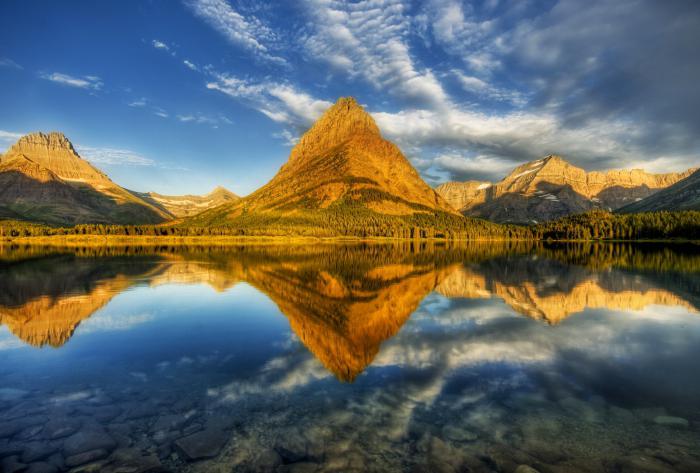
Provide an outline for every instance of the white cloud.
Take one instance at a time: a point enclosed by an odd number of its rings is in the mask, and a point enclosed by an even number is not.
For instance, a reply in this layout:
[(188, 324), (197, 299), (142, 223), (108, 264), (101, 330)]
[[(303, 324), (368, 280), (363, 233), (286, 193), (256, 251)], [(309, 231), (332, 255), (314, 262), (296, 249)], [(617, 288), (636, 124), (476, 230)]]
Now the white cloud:
[[(120, 165), (135, 166), (155, 166), (156, 162), (149, 158), (145, 157), (138, 153), (127, 149), (121, 149), (76, 145), (77, 152), (85, 159), (96, 164)], [(27, 133), (19, 133), (0, 130), (0, 142), (11, 144), (15, 142)], [(1, 151), (3, 146), (0, 146)]]
[(140, 166), (154, 166), (155, 162), (151, 159), (143, 156), (133, 151), (124, 149), (104, 148), (81, 146), (75, 146), (82, 157), (91, 162), (97, 164), (117, 165)]
[(102, 88), (103, 84), (99, 77), (93, 75), (89, 75), (80, 77), (76, 77), (61, 73), (55, 72), (50, 74), (41, 74), (40, 77), (47, 80), (71, 87), (94, 90), (99, 90)]
[(309, 127), (332, 103), (328, 101), (317, 99), (289, 85), (272, 82), (256, 83), (249, 82), (227, 74), (213, 73), (214, 81), (207, 83), (206, 88), (219, 91), (233, 98), (241, 100), (267, 116), (274, 121), (300, 128)]
[(0, 58), (0, 67), (5, 67), (15, 69), (19, 69), (19, 70), (23, 69), (23, 67), (14, 61), (8, 58)]
[(154, 318), (153, 314), (148, 313), (140, 314), (111, 314), (99, 313), (80, 324), (77, 330), (82, 334), (98, 332), (117, 331), (129, 330), (135, 326), (143, 324), (152, 321)]
[(439, 169), (447, 171), (453, 175), (467, 176), (471, 175), (478, 176), (482, 175), (486, 169), (489, 174), (494, 174), (504, 176), (517, 167), (520, 163), (506, 159), (481, 155), (470, 157), (456, 153), (454, 154), (441, 154), (429, 162)]
[[(641, 146), (635, 144), (641, 132), (633, 123), (603, 120), (576, 128), (566, 128), (555, 115), (544, 112), (529, 112), (517, 111), (489, 114), (469, 110), (446, 102), (441, 109), (407, 109), (396, 112), (376, 112), (372, 113), (384, 135), (399, 144), (402, 148), (423, 171), (443, 171), (452, 178), (498, 180), (520, 163), (550, 154), (560, 154), (586, 169), (598, 169), (610, 167), (608, 163), (616, 162), (616, 167), (646, 167), (637, 157), (645, 153)], [(207, 84), (207, 88), (220, 91), (251, 106), (275, 121), (293, 127), (298, 131), (304, 130), (318, 118), (332, 103), (325, 100), (320, 100), (290, 85), (271, 82), (256, 83), (225, 74), (212, 73), (214, 80)], [(664, 158), (663, 164), (675, 163), (675, 171), (685, 169), (686, 156)], [(282, 132), (277, 136), (290, 142)], [(651, 166), (648, 171), (661, 167), (661, 161), (658, 166)]]
[(525, 105), (526, 101), (523, 94), (515, 90), (508, 90), (499, 88), (494, 86), (485, 80), (475, 76), (469, 75), (457, 70), (452, 71), (457, 78), (462, 88), (466, 91), (480, 98), (484, 98), (511, 103), (518, 106)]
[(13, 143), (15, 142), (24, 135), (23, 133), (19, 133), (2, 130), (0, 130), (0, 142), (3, 142), (7, 144)]
[(190, 69), (194, 71), (198, 71), (199, 69), (195, 64), (190, 61), (186, 59), (184, 61), (183, 59), (183, 64)]
[(422, 14), (419, 16), (424, 37), (428, 36), (446, 52), (462, 60), (474, 71), (487, 74), (500, 67), (500, 62), (496, 57), (495, 53), (503, 49), (503, 39), (499, 36), (498, 21), (487, 17), (477, 18), (471, 5), (455, 0), (430, 0), (423, 5)]
[(251, 15), (245, 16), (233, 9), (231, 5), (224, 0), (186, 0), (185, 3), (193, 12), (221, 34), (230, 42), (251, 52), (258, 58), (281, 64), (287, 63), (284, 59), (273, 54), (270, 50), (270, 45), (277, 41), (277, 37), (274, 31), (267, 26), (259, 19)]
[(289, 146), (293, 146), (297, 144), (299, 140), (299, 137), (289, 130), (285, 129), (280, 132), (273, 134), (273, 137), (279, 139), (283, 141), (285, 145)]
[(170, 52), (170, 47), (165, 43), (161, 41), (153, 39), (151, 44), (154, 48), (159, 49)]
[(147, 104), (147, 100), (144, 98), (140, 98), (129, 103), (128, 106), (133, 107), (145, 107)]
[[(599, 168), (601, 164), (615, 162), (618, 167), (641, 164), (637, 157), (644, 154), (644, 150), (637, 142), (641, 132), (633, 123), (603, 120), (576, 128), (567, 128), (553, 114), (541, 113), (512, 112), (492, 115), (465, 110), (453, 106), (440, 112), (425, 110), (405, 110), (394, 113), (378, 112), (373, 115), (384, 134), (401, 145), (404, 149), (423, 150), (433, 147), (458, 150), (457, 154), (465, 157), (478, 156), (481, 163), (488, 167), (478, 177), (485, 178), (484, 173), (498, 174), (509, 160), (516, 164), (550, 154), (560, 154), (587, 169)], [(458, 161), (454, 156), (448, 158), (442, 157), (435, 164), (439, 166), (447, 164), (446, 171), (457, 171)], [(683, 157), (678, 157), (676, 161), (682, 170)]]
[(378, 89), (387, 90), (394, 95), (410, 102), (432, 107), (441, 107), (449, 100), (441, 84), (430, 69), (419, 69), (410, 54), (407, 37), (410, 30), (410, 21), (406, 14), (407, 6), (400, 0), (366, 0), (350, 4), (329, 0), (307, 0), (308, 10), (314, 19), (306, 26), (311, 32), (304, 39), (304, 45), (311, 59), (322, 60), (351, 77), (362, 77)]
[(230, 125), (234, 123), (224, 115), (212, 116), (199, 113), (194, 114), (180, 114), (175, 117), (181, 122), (187, 123), (206, 124), (211, 125), (215, 127), (222, 123)]

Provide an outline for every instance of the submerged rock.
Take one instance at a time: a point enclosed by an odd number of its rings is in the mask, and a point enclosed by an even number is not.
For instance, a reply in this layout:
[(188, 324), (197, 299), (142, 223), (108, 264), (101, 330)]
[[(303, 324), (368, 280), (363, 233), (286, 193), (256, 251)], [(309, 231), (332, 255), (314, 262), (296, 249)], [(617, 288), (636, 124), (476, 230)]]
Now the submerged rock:
[(632, 455), (632, 456), (621, 458), (617, 463), (618, 470), (624, 473), (670, 473), (676, 471), (675, 469), (668, 465), (651, 457), (639, 455)]
[(690, 423), (686, 419), (679, 417), (664, 415), (660, 415), (662, 416), (657, 416), (653, 419), (654, 423), (661, 425), (667, 426), (678, 427), (688, 427)]
[(457, 442), (470, 442), (475, 441), (478, 437), (476, 434), (468, 430), (453, 426), (445, 426), (442, 431), (444, 437), (452, 441)]
[(224, 430), (217, 428), (207, 428), (207, 429), (182, 438), (173, 443), (188, 461), (192, 461), (214, 457), (218, 455), (228, 440), (228, 436)]
[(50, 463), (42, 462), (31, 463), (25, 473), (58, 473), (59, 469), (54, 465)]
[(114, 466), (109, 471), (129, 473), (150, 473), (162, 471), (163, 469), (161, 462), (156, 456), (151, 454), (145, 455), (138, 449), (130, 448), (115, 450), (111, 458)]
[(177, 430), (185, 424), (188, 420), (188, 418), (182, 415), (176, 414), (171, 414), (167, 415), (163, 415), (158, 418), (151, 429), (154, 433), (173, 430)]
[(539, 471), (532, 467), (528, 465), (524, 465), (520, 464), (516, 469), (514, 473), (539, 473)]
[(0, 470), (4, 473), (16, 473), (21, 472), (26, 470), (27, 466), (25, 463), (20, 462), (17, 456), (11, 456), (5, 458), (0, 461)]
[(67, 457), (65, 460), (65, 464), (70, 467), (73, 467), (82, 465), (107, 457), (109, 453), (103, 449), (95, 449)]
[(33, 442), (26, 445), (21, 456), (21, 461), (25, 463), (31, 463), (48, 457), (59, 450), (56, 445), (45, 442)]
[(64, 443), (64, 452), (66, 456), (71, 456), (90, 451), (95, 450), (103, 449), (111, 452), (116, 446), (116, 441), (102, 428), (98, 426), (90, 426), (67, 438)]
[(44, 435), (50, 439), (56, 439), (66, 437), (71, 435), (78, 431), (81, 426), (80, 422), (75, 420), (64, 418), (55, 418), (50, 420), (44, 427)]

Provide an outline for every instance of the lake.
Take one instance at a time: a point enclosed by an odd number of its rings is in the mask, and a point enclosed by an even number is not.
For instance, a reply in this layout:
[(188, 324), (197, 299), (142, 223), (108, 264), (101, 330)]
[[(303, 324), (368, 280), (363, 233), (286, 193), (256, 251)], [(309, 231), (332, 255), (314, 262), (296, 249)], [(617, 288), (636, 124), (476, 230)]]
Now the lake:
[(603, 244), (492, 243), (453, 245), (408, 242), (393, 244), (334, 244), (113, 247), (50, 247), (11, 245), (0, 247), (0, 471), (58, 472), (63, 471), (147, 472), (155, 471), (218, 472), (404, 471), (583, 472), (700, 472), (700, 246), (692, 244)]

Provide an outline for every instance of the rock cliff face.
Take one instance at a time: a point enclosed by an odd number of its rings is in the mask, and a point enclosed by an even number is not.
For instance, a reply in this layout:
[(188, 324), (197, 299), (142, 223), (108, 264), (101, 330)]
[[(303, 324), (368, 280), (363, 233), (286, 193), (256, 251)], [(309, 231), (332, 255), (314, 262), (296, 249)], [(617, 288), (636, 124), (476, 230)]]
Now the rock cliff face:
[(338, 209), (359, 206), (381, 214), (394, 215), (407, 215), (437, 211), (455, 214), (455, 210), (426, 183), (394, 144), (384, 139), (372, 117), (352, 98), (341, 98), (303, 135), (299, 142), (292, 150), (288, 161), (271, 181), (257, 191), (237, 203), (208, 216), (210, 221), (230, 220), (243, 214), (274, 212), (285, 215), (301, 214), (305, 211), (325, 209), (331, 206)]
[(619, 209), (620, 212), (628, 213), (658, 211), (700, 210), (700, 170), (697, 170), (686, 178), (640, 201), (630, 204)]
[(441, 186), (436, 190), (444, 197), (448, 197), (453, 206), (466, 215), (482, 217), (498, 222), (531, 223), (552, 219), (596, 208), (613, 210), (646, 197), (687, 177), (693, 170), (681, 173), (651, 174), (639, 169), (627, 170), (613, 170), (605, 172), (588, 172), (570, 164), (558, 156), (548, 156), (520, 166), (500, 182), (491, 185), (481, 182), (449, 183)]
[(436, 188), (436, 192), (442, 196), (454, 209), (461, 210), (468, 206), (472, 206), (481, 203), (485, 200), (486, 194), (485, 190), (491, 187), (491, 183), (484, 181), (467, 181), (465, 182), (448, 182), (441, 185)]
[(0, 159), (0, 217), (31, 220), (54, 224), (100, 223), (137, 224), (159, 223), (176, 218), (186, 217), (228, 202), (235, 202), (239, 198), (225, 189), (218, 188), (206, 196), (166, 196), (154, 193), (138, 193), (130, 191), (111, 181), (107, 175), (79, 156), (72, 144), (61, 132), (33, 133), (20, 138)]

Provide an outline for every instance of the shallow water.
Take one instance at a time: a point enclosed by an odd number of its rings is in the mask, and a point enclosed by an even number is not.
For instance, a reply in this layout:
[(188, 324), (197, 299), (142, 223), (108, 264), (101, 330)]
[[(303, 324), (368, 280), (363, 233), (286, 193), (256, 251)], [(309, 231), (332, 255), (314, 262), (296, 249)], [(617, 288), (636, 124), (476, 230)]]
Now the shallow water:
[(620, 244), (582, 245), (469, 245), (462, 247), (404, 245), (299, 245), (295, 246), (74, 248), (0, 247), (0, 471), (89, 471), (485, 471), (512, 472), (523, 464), (542, 472), (700, 471), (700, 253), (696, 245)]

